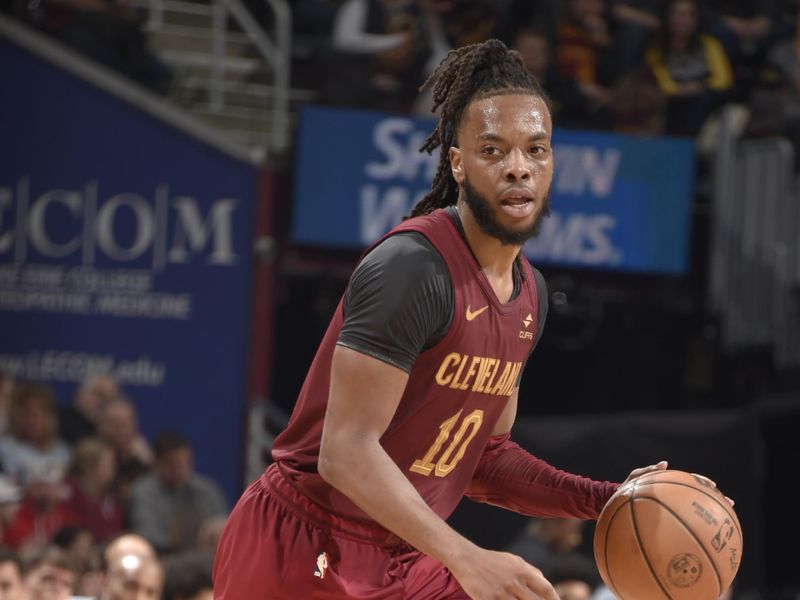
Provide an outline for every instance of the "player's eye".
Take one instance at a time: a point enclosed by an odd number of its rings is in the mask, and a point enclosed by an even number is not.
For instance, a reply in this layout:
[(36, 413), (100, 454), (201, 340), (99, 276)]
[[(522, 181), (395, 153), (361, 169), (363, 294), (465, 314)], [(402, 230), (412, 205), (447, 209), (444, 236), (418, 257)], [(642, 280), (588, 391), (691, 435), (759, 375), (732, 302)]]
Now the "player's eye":
[(483, 153), (487, 155), (495, 155), (500, 153), (500, 149), (495, 146), (486, 146), (482, 148), (482, 153)]

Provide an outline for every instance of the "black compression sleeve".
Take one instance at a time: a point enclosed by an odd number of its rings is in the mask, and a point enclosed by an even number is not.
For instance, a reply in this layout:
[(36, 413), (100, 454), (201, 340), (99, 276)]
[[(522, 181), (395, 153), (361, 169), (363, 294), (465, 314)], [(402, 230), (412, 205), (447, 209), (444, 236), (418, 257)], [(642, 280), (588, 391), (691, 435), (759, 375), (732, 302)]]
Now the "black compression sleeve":
[(424, 236), (415, 232), (404, 232), (389, 237), (366, 255), (354, 272), (347, 290), (344, 303), (344, 322), (337, 343), (388, 363), (409, 372), (419, 354), (442, 339), (450, 326), (453, 309), (452, 284), (444, 260)]

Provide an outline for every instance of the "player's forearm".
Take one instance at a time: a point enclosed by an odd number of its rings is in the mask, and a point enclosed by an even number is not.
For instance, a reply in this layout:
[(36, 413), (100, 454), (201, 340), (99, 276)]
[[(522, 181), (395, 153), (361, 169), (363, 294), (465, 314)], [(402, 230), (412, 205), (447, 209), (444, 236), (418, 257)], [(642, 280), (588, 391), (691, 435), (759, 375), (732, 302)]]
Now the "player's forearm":
[(493, 437), (485, 450), (466, 495), (473, 500), (499, 506), (527, 515), (545, 517), (573, 517), (589, 519), (597, 518), (602, 508), (618, 486), (614, 483), (597, 481), (560, 470), (527, 452), (511, 441), (507, 435)]
[(473, 544), (450, 527), (428, 506), (413, 486), (381, 447), (377, 439), (361, 440), (343, 438), (325, 445), (320, 454), (318, 469), (320, 474), (327, 482), (345, 495), (378, 523), (417, 549), (448, 566), (458, 564), (474, 548)]

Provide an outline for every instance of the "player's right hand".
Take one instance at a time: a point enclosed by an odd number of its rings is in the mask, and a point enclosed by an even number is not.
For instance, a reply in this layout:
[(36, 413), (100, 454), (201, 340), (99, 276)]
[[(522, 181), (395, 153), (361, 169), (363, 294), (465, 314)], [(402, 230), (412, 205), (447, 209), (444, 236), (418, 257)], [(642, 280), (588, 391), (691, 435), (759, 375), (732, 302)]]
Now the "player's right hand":
[(450, 569), (466, 593), (474, 600), (560, 600), (551, 584), (545, 579), (540, 570), (526, 562), (518, 556), (508, 553), (480, 549), (467, 559)]

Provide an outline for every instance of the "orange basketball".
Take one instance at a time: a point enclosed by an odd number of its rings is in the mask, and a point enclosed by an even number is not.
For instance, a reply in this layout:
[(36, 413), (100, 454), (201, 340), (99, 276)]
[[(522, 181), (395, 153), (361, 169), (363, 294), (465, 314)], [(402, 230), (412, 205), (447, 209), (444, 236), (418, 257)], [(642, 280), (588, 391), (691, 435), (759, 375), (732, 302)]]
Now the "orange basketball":
[(742, 534), (738, 518), (723, 494), (704, 479), (683, 471), (667, 470), (647, 474), (621, 487), (605, 506), (597, 522), (594, 538), (594, 554), (602, 578), (611, 591), (621, 600), (716, 600), (731, 584), (738, 570), (742, 554)]

